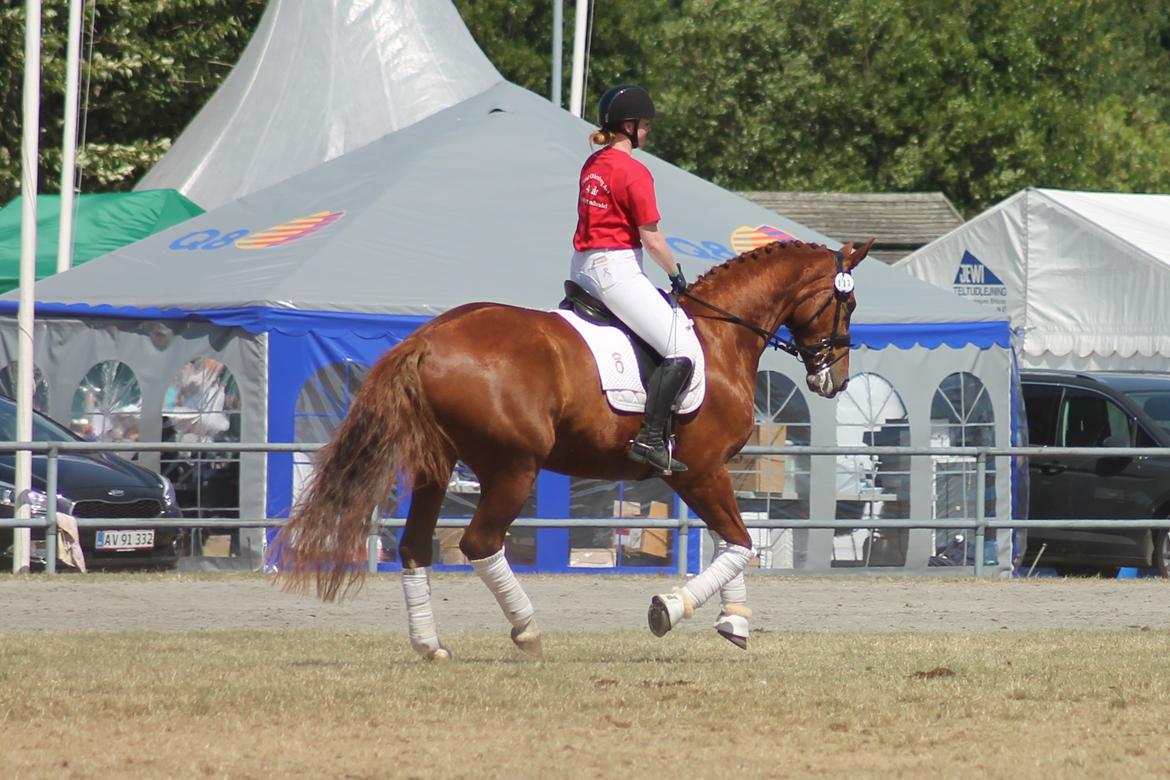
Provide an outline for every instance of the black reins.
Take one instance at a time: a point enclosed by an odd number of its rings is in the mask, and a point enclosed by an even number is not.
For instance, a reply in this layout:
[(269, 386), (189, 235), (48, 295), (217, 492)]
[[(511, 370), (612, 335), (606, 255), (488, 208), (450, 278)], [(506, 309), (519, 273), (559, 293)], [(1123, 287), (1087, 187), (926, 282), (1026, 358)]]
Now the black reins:
[(825, 370), (843, 358), (844, 354), (832, 358), (831, 353), (834, 348), (851, 346), (851, 338), (839, 334), (842, 313), (853, 287), (851, 274), (844, 270), (844, 257), (840, 252), (832, 250), (837, 268), (832, 296), (826, 299), (816, 312), (796, 329), (802, 328), (817, 319), (832, 302), (836, 304), (833, 325), (830, 335), (808, 344), (801, 344), (793, 338), (783, 339), (759, 326), (743, 319), (734, 314), (694, 296), (687, 290), (681, 291), (680, 295), (719, 314), (723, 320), (746, 328), (765, 339), (765, 347), (770, 346), (788, 353), (799, 359), (812, 361), (816, 372)]

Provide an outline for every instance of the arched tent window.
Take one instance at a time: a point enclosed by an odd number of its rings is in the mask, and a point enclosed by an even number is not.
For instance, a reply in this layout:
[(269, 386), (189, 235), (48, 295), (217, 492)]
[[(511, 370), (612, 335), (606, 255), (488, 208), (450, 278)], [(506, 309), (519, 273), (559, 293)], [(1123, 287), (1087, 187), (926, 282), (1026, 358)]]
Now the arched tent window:
[[(214, 358), (200, 357), (182, 366), (169, 384), (165, 394), (162, 409), (162, 440), (166, 442), (240, 442), (241, 397), (236, 380), (224, 363)], [(185, 517), (218, 517), (233, 518), (239, 516), (239, 453), (198, 451), (162, 452), (161, 463), (162, 471), (174, 484), (178, 501)]]
[[(327, 443), (348, 412), (353, 398), (369, 370), (368, 366), (349, 360), (345, 360), (322, 367), (307, 380), (298, 393), (294, 413), (294, 438), (297, 443)], [(312, 471), (312, 453), (295, 453), (293, 459), (293, 496), (294, 502), (298, 499)]]
[[(49, 400), (49, 388), (42, 371), (34, 365), (33, 394), (33, 409), (43, 413), (47, 411)], [(17, 394), (18, 362), (14, 360), (0, 371), (0, 392), (16, 400)]]
[(353, 398), (369, 371), (368, 366), (349, 360), (344, 360), (321, 368), (305, 382), (298, 394), (294, 414), (294, 436), (298, 443), (324, 443), (328, 441), (347, 413)]
[(117, 360), (108, 360), (96, 364), (89, 370), (74, 393), (71, 409), (70, 428), (81, 437), (91, 441), (139, 441), (139, 430), (142, 412), (141, 391), (137, 377), (129, 366)]
[[(308, 379), (298, 393), (294, 413), (294, 438), (297, 443), (327, 443), (345, 418), (357, 392), (370, 370), (367, 365), (346, 359), (321, 368)], [(312, 453), (296, 453), (293, 457), (293, 496), (295, 501), (305, 488), (314, 468)], [(397, 536), (393, 528), (384, 528), (379, 535), (380, 548), (379, 561), (397, 561)], [(395, 502), (389, 502), (381, 508), (382, 517), (390, 517), (395, 507)]]
[[(348, 412), (354, 397), (369, 371), (369, 367), (349, 359), (323, 367), (310, 377), (298, 394), (295, 411), (295, 438), (298, 443), (327, 443)], [(463, 463), (458, 463), (450, 480), (446, 497), (440, 511), (441, 516), (470, 518), (479, 502), (479, 484), (474, 474)], [(506, 541), (508, 560), (518, 564), (535, 563), (535, 529), (512, 528)], [(437, 528), (434, 539), (436, 563), (462, 564), (467, 562), (457, 547), (463, 531), (457, 528)], [(312, 460), (307, 453), (294, 455), (294, 501), (299, 496), (312, 472)], [(381, 535), (381, 561), (397, 561), (397, 533), (392, 529), (384, 529)], [(520, 515), (535, 516), (535, 502), (532, 496)], [(382, 507), (383, 516), (390, 516), (395, 506)]]
[[(882, 518), (904, 519), (909, 518), (910, 460), (908, 456), (876, 456), (861, 454), (837, 456), (836, 517), (840, 519), (857, 519), (864, 528), (838, 530), (834, 535), (832, 566), (901, 566), (905, 564), (908, 539), (907, 529), (879, 528)], [(837, 397), (837, 445), (842, 446), (909, 446), (909, 424), (905, 404), (889, 382), (877, 374), (865, 373), (852, 378), (845, 391)]]
[[(939, 448), (956, 447), (995, 447), (995, 420), (991, 398), (982, 382), (974, 374), (959, 372), (946, 377), (934, 393), (931, 409), (931, 446)], [(977, 490), (977, 465), (973, 455), (932, 455), (933, 512), (936, 519), (974, 519), (976, 514)], [(934, 551), (929, 565), (974, 565), (975, 550), (970, 529), (936, 529)], [(991, 516), (995, 514), (995, 489), (994, 458), (987, 458), (984, 489), (986, 515)], [(991, 558), (984, 563), (995, 564), (995, 529), (989, 529), (986, 539), (986, 552)]]
[[(729, 463), (734, 489), (745, 523), (751, 528), (752, 520), (794, 518), (805, 519), (809, 517), (809, 479), (810, 457), (806, 455), (739, 455)], [(762, 371), (757, 374), (755, 394), (755, 428), (747, 445), (806, 445), (811, 443), (811, 424), (807, 401), (795, 383), (785, 375), (774, 371)], [(760, 568), (788, 569), (801, 566), (807, 553), (807, 529), (754, 529), (751, 534), (759, 553)]]

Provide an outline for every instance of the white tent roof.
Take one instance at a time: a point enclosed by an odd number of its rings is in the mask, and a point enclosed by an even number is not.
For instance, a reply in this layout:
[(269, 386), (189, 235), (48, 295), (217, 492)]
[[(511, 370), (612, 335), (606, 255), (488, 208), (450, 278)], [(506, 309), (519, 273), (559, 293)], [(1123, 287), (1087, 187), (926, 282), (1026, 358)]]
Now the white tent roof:
[(232, 72), (167, 153), (138, 184), (136, 189), (175, 188), (208, 211), (351, 151), (488, 89), (503, 79), (475, 43), (450, 0), (270, 0), (258, 28)]
[(1013, 327), (1022, 335), (1021, 363), (1028, 366), (1089, 370), (1111, 368), (1170, 369), (1170, 195), (1060, 191), (1027, 188), (900, 261), (895, 267), (1009, 316)]

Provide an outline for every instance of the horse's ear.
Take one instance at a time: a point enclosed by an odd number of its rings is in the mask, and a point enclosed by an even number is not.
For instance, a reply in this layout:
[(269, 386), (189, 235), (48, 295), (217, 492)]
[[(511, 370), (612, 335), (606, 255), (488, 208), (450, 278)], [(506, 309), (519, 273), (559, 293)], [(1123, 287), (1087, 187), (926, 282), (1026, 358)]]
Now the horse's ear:
[(846, 244), (842, 249), (842, 253), (844, 256), (844, 265), (847, 270), (852, 271), (866, 256), (877, 239), (872, 238), (862, 246), (858, 247), (853, 243)]

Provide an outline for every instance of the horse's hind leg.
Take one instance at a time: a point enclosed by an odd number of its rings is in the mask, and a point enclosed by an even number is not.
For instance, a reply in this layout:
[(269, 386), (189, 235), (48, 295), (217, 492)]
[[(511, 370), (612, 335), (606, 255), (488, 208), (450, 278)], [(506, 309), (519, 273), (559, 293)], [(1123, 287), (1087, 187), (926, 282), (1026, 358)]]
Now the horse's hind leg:
[(432, 537), (447, 486), (434, 483), (417, 484), (422, 478), (418, 476), (411, 500), (411, 504), (399, 547), (399, 553), (402, 564), (401, 575), (406, 604), (409, 636), (413, 649), (426, 660), (443, 661), (450, 658), (450, 651), (439, 639), (431, 601), (430, 575), (433, 555)]
[(498, 470), (485, 477), (481, 476), (481, 494), (479, 503), (472, 520), (460, 543), (460, 548), (468, 558), (482, 580), (492, 592), (504, 613), (512, 625), (511, 638), (520, 649), (529, 655), (540, 656), (542, 652), (540, 633), (534, 618), (534, 610), (530, 600), (515, 576), (505, 556), (504, 543), (507, 529), (523, 506), (535, 483), (536, 469), (532, 467), (513, 470)]

